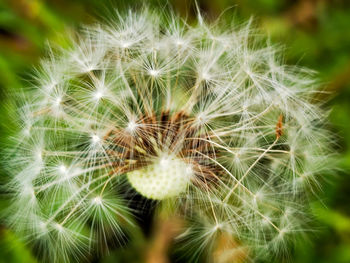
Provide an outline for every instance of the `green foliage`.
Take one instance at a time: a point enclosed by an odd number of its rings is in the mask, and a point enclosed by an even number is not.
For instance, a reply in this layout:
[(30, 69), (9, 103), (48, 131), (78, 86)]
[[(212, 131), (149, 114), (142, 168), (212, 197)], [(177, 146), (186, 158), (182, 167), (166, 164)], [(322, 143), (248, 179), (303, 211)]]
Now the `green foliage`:
[(20, 240), (17, 236), (16, 236), (10, 231), (6, 229), (1, 229), (0, 232), (0, 262), (3, 263), (15, 262), (18, 263), (36, 263), (37, 261), (33, 256), (30, 251)]

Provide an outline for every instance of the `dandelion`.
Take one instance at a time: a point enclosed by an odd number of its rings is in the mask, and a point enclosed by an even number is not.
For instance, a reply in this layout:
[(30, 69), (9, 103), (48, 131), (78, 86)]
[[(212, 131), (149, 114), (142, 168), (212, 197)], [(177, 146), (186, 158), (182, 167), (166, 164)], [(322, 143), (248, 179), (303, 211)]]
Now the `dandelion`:
[[(133, 218), (137, 212), (129, 205), (137, 193), (160, 207), (172, 207), (171, 211), (185, 220), (184, 229), (175, 239), (178, 247), (188, 247), (193, 261), (205, 251), (230, 258), (229, 251), (249, 260), (277, 255), (288, 250), (288, 244), (308, 229), (310, 199), (320, 186), (320, 176), (327, 167), (326, 162), (329, 157), (329, 136), (324, 126), (325, 113), (311, 100), (318, 87), (311, 71), (283, 64), (279, 49), (268, 43), (252, 29), (251, 22), (226, 29), (220, 22), (207, 25), (200, 16), (198, 25), (191, 26), (174, 15), (163, 16), (147, 10), (136, 14), (118, 15), (107, 24), (87, 28), (69, 50), (51, 51), (49, 57), (36, 72), (34, 87), (26, 92), (20, 110), (20, 130), (13, 140), (14, 146), (6, 165), (13, 176), (8, 188), (13, 194), (12, 205), (8, 213), (8, 223), (35, 246), (42, 256), (54, 262), (66, 262), (80, 259), (96, 249), (105, 249), (111, 238), (124, 244), (131, 228), (136, 227)], [(222, 251), (215, 242), (224, 243), (229, 239), (227, 250)]]

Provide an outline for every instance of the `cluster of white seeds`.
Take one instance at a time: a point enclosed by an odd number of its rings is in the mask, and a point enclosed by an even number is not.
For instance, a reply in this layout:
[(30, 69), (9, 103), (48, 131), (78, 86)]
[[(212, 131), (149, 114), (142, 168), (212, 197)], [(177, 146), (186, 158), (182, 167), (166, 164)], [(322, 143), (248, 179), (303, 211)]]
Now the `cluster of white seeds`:
[(8, 225), (32, 242), (35, 251), (52, 262), (75, 261), (100, 247), (104, 250), (110, 239), (124, 239), (124, 229), (133, 230), (132, 212), (128, 205), (135, 191), (147, 198), (176, 203), (176, 210), (188, 224), (177, 240), (180, 246), (187, 245), (193, 258), (213, 248), (219, 233), (229, 235), (240, 248), (245, 248), (244, 258), (268, 257), (286, 247), (289, 241), (307, 228), (307, 213), (310, 198), (320, 185), (320, 176), (324, 172), (329, 154), (329, 136), (325, 130), (323, 113), (318, 106), (312, 103), (317, 86), (309, 70), (285, 65), (277, 48), (269, 44), (251, 28), (251, 24), (207, 25), (200, 16), (197, 25), (190, 26), (174, 15), (161, 16), (146, 10), (141, 13), (117, 14), (107, 23), (87, 28), (73, 43), (69, 50), (52, 51), (36, 72), (33, 87), (25, 91), (19, 110), (19, 132), (15, 136), (6, 166), (13, 177), (7, 188), (13, 195), (12, 205), (8, 212)]
[(127, 176), (130, 183), (139, 193), (148, 198), (153, 199), (162, 200), (168, 198), (175, 197), (186, 190), (193, 174), (190, 166), (182, 161), (169, 156), (161, 156), (154, 164), (142, 169), (133, 171), (128, 173)]

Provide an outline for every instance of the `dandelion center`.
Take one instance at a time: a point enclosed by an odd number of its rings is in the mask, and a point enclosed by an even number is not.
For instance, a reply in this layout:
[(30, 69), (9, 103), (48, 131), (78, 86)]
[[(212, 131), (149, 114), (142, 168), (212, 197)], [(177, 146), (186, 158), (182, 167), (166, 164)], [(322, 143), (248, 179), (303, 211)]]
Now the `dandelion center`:
[[(119, 171), (126, 171), (128, 180), (136, 191), (147, 198), (160, 200), (177, 196), (182, 193), (192, 184), (198, 185), (204, 187), (208, 187), (208, 183), (213, 180), (214, 169), (217, 169), (201, 158), (200, 154), (213, 154), (212, 149), (197, 125), (195, 117), (191, 117), (182, 112), (175, 113), (171, 114), (167, 111), (162, 111), (159, 116), (153, 115), (140, 117), (138, 121), (133, 121), (123, 130), (113, 131), (108, 134), (108, 141), (115, 146), (115, 150), (111, 151), (110, 159), (116, 156), (124, 161), (116, 163), (115, 169)], [(130, 130), (135, 131), (130, 134)]]
[(160, 160), (156, 160), (153, 164), (142, 169), (130, 172), (127, 177), (130, 183), (139, 193), (148, 198), (160, 200), (176, 196), (185, 191), (189, 184), (193, 173), (190, 168), (190, 166), (179, 159), (170, 156), (167, 158), (161, 158)]

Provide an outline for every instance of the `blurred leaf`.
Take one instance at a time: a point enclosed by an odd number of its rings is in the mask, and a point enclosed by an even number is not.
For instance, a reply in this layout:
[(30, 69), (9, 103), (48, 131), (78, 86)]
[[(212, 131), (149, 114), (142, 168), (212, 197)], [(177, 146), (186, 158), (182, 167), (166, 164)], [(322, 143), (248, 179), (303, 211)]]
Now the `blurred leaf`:
[(316, 206), (314, 209), (314, 213), (320, 221), (333, 228), (337, 231), (342, 234), (346, 234), (346, 233), (350, 234), (350, 217), (348, 217), (336, 211), (329, 209), (323, 208), (320, 206)]
[(2, 229), (0, 232), (0, 262), (3, 263), (36, 263), (37, 261), (33, 256), (30, 251), (23, 242), (10, 231), (6, 229)]

